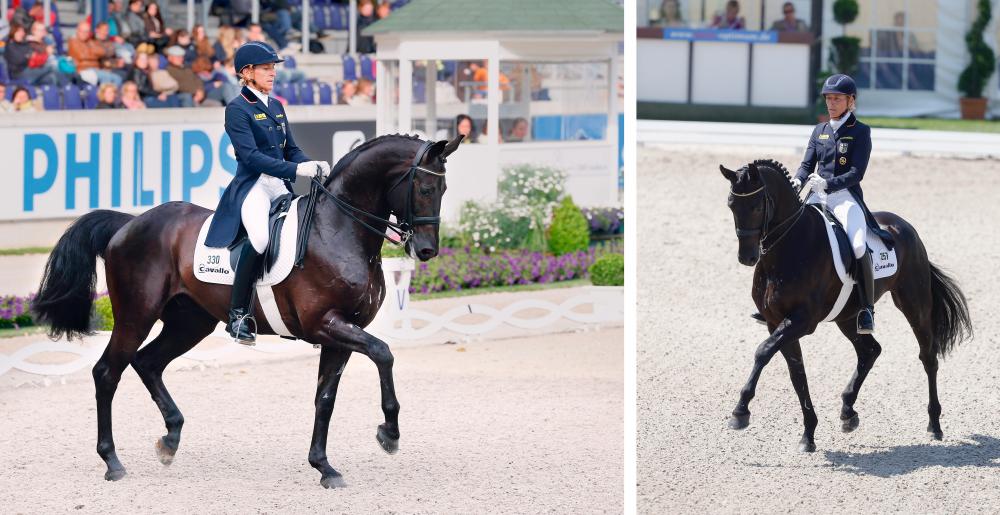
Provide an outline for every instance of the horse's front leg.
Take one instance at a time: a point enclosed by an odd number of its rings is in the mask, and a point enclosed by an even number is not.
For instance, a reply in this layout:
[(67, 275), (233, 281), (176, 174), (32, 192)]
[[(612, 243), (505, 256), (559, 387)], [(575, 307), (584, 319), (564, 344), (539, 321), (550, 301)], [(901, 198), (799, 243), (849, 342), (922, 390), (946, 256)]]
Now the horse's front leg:
[(346, 486), (340, 473), (331, 466), (328, 460), (326, 450), (330, 419), (333, 411), (338, 388), (343, 371), (352, 352), (348, 349), (324, 346), (321, 351), (315, 405), (316, 409), (312, 440), (309, 453), (309, 463), (322, 474), (321, 485), (327, 488)]
[(740, 393), (740, 398), (729, 422), (729, 427), (733, 429), (743, 429), (748, 427), (750, 419), (749, 403), (755, 395), (756, 386), (762, 371), (772, 358), (786, 343), (797, 340), (809, 332), (804, 321), (806, 317), (791, 315), (783, 320), (775, 329), (769, 337), (760, 344), (755, 352), (753, 368), (749, 378)]
[(399, 404), (395, 392), (392, 372), (393, 356), (386, 343), (366, 332), (358, 326), (343, 320), (338, 313), (333, 312), (326, 317), (317, 335), (308, 341), (340, 349), (346, 349), (363, 354), (370, 358), (377, 367), (380, 379), (382, 406), (385, 418), (384, 424), (379, 425), (376, 436), (379, 444), (389, 454), (395, 453), (398, 449), (399, 430), (398, 423)]
[(799, 340), (789, 341), (780, 349), (786, 361), (792, 383), (797, 395), (803, 415), (804, 425), (804, 432), (800, 441), (799, 450), (803, 452), (814, 452), (816, 448), (814, 440), (814, 435), (818, 420), (809, 394), (806, 373)]

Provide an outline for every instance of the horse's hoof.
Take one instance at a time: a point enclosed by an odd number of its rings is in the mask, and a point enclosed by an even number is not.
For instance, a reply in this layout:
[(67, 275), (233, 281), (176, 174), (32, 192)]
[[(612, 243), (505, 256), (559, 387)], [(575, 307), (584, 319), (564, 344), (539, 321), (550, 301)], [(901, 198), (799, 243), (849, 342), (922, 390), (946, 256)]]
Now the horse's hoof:
[(730, 418), (728, 422), (729, 428), (736, 430), (740, 430), (744, 429), (749, 426), (750, 422), (750, 414), (748, 413), (744, 415), (739, 415), (733, 414)]
[(389, 454), (395, 454), (398, 450), (398, 434), (394, 437), (390, 434), (384, 425), (379, 425), (376, 436), (379, 444), (383, 449), (383, 450)]
[(842, 431), (846, 433), (852, 432), (858, 428), (860, 423), (859, 415), (856, 412), (851, 418), (842, 420)]
[(320, 483), (323, 487), (328, 489), (337, 488), (342, 488), (348, 486), (344, 480), (342, 475), (338, 473), (323, 476)]
[(165, 445), (162, 438), (157, 440), (155, 446), (156, 452), (159, 460), (164, 466), (168, 466), (172, 464), (176, 453), (176, 449), (172, 449)]
[(935, 428), (931, 425), (928, 425), (927, 432), (931, 433), (931, 437), (935, 440), (939, 441), (943, 440), (943, 432), (940, 428)]
[(107, 481), (116, 481), (120, 480), (126, 476), (126, 471), (123, 469), (109, 469), (104, 476)]
[(816, 447), (815, 442), (804, 437), (799, 443), (798, 450), (800, 452), (807, 452), (811, 453), (816, 451)]

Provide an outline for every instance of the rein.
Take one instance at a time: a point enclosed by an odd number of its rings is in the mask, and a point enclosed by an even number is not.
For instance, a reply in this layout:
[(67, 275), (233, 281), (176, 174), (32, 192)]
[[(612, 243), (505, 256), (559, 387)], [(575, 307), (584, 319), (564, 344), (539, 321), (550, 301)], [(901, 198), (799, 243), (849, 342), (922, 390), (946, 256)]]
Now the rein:
[[(444, 176), (445, 172), (435, 172), (419, 165), (433, 143), (426, 140), (417, 152), (407, 172), (398, 179), (387, 191), (388, 196), (407, 179), (406, 212), (401, 222), (394, 222), (359, 208), (342, 199), (328, 189), (319, 178), (313, 177), (303, 225), (296, 256), (295, 266), (301, 268), (308, 242), (308, 238), (313, 221), (315, 207), (321, 193), (329, 197), (342, 212), (368, 230), (395, 245), (402, 247), (409, 241), (417, 225), (440, 225), (440, 216), (415, 216), (413, 202), (413, 182), (417, 171), (436, 176)], [(398, 236), (398, 242), (387, 235), (385, 230), (380, 230), (364, 220), (365, 218), (376, 224), (385, 224), (387, 229)], [(390, 207), (390, 214), (395, 214)]]

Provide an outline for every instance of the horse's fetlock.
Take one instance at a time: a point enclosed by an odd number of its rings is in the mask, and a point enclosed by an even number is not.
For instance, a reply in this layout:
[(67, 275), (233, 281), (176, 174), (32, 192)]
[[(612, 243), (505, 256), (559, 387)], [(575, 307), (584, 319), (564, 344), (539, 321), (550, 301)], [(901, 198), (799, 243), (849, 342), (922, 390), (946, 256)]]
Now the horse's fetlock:
[(108, 442), (99, 442), (97, 446), (97, 452), (101, 457), (106, 459), (107, 457), (115, 452), (115, 447), (114, 443)]

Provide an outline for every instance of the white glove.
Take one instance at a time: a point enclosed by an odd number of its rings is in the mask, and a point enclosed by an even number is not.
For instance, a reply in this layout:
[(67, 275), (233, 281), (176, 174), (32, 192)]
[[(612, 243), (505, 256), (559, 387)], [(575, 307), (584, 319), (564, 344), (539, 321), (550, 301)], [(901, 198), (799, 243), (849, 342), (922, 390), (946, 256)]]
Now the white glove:
[(296, 175), (309, 178), (322, 176), (325, 168), (326, 173), (330, 172), (328, 163), (320, 161), (308, 161), (297, 164)]
[(825, 193), (827, 189), (827, 182), (824, 178), (814, 173), (809, 176), (808, 180), (811, 184), (811, 189), (818, 194)]
[(796, 191), (798, 191), (802, 189), (802, 184), (801, 180), (796, 177), (792, 179), (791, 184), (792, 184)]

